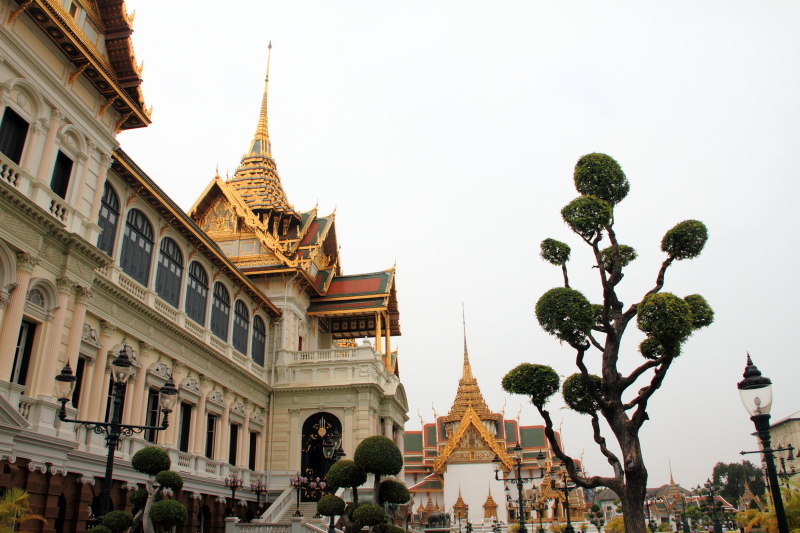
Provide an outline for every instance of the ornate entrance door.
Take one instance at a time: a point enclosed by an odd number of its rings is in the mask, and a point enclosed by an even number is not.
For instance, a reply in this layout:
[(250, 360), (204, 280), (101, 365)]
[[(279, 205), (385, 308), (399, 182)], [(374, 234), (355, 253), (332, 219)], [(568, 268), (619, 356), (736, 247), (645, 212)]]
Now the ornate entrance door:
[(301, 474), (307, 481), (301, 491), (303, 502), (316, 502), (325, 493), (320, 487), (319, 483), (324, 482), (327, 471), (331, 463), (324, 457), (322, 446), (325, 436), (335, 431), (342, 433), (341, 421), (335, 416), (326, 412), (312, 414), (303, 424), (302, 435), (301, 464)]

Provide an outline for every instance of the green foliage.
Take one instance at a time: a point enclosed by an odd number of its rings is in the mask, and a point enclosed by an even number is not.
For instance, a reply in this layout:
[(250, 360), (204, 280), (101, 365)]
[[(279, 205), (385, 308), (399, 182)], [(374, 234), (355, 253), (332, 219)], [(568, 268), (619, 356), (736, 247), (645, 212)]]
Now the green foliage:
[(348, 488), (360, 486), (366, 482), (367, 478), (367, 474), (362, 467), (357, 464), (352, 460), (343, 459), (334, 463), (329, 469), (326, 477), (326, 481), (331, 489), (343, 487)]
[(40, 521), (46, 524), (46, 520), (41, 516), (32, 512), (29, 501), (29, 494), (23, 489), (16, 487), (11, 487), (0, 498), (0, 533), (19, 531), (23, 523), (32, 520)]
[(188, 519), (188, 512), (185, 506), (177, 500), (164, 500), (162, 501), (153, 503), (150, 509), (149, 516), (154, 525), (166, 528), (170, 528), (177, 525), (183, 524)]
[(372, 526), (385, 523), (388, 521), (388, 516), (381, 506), (373, 504), (364, 504), (357, 507), (353, 512), (352, 516), (353, 520), (365, 526)]
[(570, 247), (565, 243), (549, 238), (547, 238), (541, 242), (540, 246), (542, 259), (554, 265), (559, 266), (563, 265), (569, 260), (571, 251)]
[(690, 305), (673, 294), (664, 292), (649, 294), (638, 307), (637, 322), (638, 327), (650, 337), (657, 339), (665, 348), (676, 348), (689, 337), (694, 329), (693, 324), (693, 317)]
[[(579, 413), (588, 415), (596, 412), (599, 408), (598, 404), (592, 397), (588, 389), (583, 380), (583, 375), (579, 372), (572, 375), (565, 380), (562, 387), (562, 397), (569, 408)], [(588, 375), (589, 379), (596, 391), (599, 391), (601, 384), (601, 377), (594, 375)]]
[(405, 484), (396, 480), (390, 479), (380, 481), (379, 494), (379, 501), (397, 504), (406, 504), (411, 498), (410, 493)]
[[(620, 267), (625, 267), (638, 257), (638, 255), (635, 249), (626, 245), (618, 245), (617, 249), (618, 249), (620, 256)], [(600, 253), (602, 262), (602, 266), (605, 271), (611, 273), (613, 269), (613, 263), (614, 255), (613, 246), (609, 246), (609, 247), (602, 249)]]
[(656, 359), (664, 354), (664, 348), (662, 344), (657, 339), (648, 337), (640, 343), (639, 348), (640, 353), (647, 359)]
[(559, 383), (559, 376), (550, 366), (526, 363), (522, 363), (506, 374), (502, 380), (502, 389), (511, 394), (517, 394), (529, 396), (533, 404), (542, 407), (552, 395), (558, 391)]
[(120, 533), (130, 528), (133, 524), (133, 516), (128, 512), (120, 510), (116, 510), (108, 513), (102, 518), (102, 524), (114, 533)]
[(148, 498), (148, 494), (145, 488), (140, 488), (130, 493), (129, 498), (129, 502), (135, 506), (139, 507), (144, 506)]
[(591, 153), (581, 157), (576, 164), (574, 172), (574, 181), (576, 189), (583, 195), (591, 195), (606, 201), (611, 205), (615, 205), (625, 198), (630, 188), (629, 182), (617, 161), (605, 154), (599, 153)]
[(385, 529), (383, 533), (408, 533), (404, 529), (398, 526), (392, 524), (388, 524)]
[(548, 333), (573, 346), (582, 345), (585, 341), (587, 336), (595, 322), (595, 309), (581, 292), (565, 287), (552, 288), (541, 296), (536, 304), (535, 313), (540, 326)]
[(694, 294), (685, 297), (684, 299), (689, 305), (692, 311), (693, 318), (692, 323), (694, 329), (699, 329), (707, 326), (714, 322), (714, 311), (705, 299), (700, 295)]
[(608, 521), (605, 527), (605, 533), (625, 533), (625, 529), (624, 518), (621, 516), (617, 516)]
[(667, 522), (668, 523), (661, 523), (657, 525), (656, 531), (661, 532), (668, 532), (673, 530), (672, 526), (671, 524)]
[(691, 259), (697, 257), (701, 252), (708, 238), (707, 228), (702, 222), (694, 220), (686, 220), (676, 225), (665, 234), (662, 240), (661, 247), (662, 251), (666, 253), (672, 258), (676, 260)]
[[(110, 529), (102, 525), (98, 526), (96, 526), (91, 528), (86, 532), (88, 533), (112, 533)], [(0, 531), (6, 531), (1, 529), (0, 529)]]
[(561, 523), (557, 522), (552, 522), (554, 523), (551, 523), (548, 529), (551, 533), (561, 533), (565, 530), (566, 526), (565, 523), (563, 526)]
[(183, 485), (183, 480), (181, 476), (175, 472), (167, 470), (159, 472), (156, 476), (156, 482), (163, 487), (172, 489), (178, 491), (182, 489)]
[(609, 225), (613, 214), (612, 208), (608, 202), (594, 196), (581, 196), (568, 204), (561, 210), (562, 218), (575, 233), (587, 240), (593, 238), (596, 234)]
[(763, 479), (763, 470), (747, 460), (741, 462), (729, 463), (719, 462), (714, 466), (711, 478), (714, 484), (720, 486), (720, 494), (728, 501), (737, 501), (740, 495), (745, 493), (745, 488), (749, 485), (750, 490), (757, 496), (762, 496), (765, 492), (765, 485), (762, 483), (747, 482), (748, 479), (754, 479), (759, 480)]
[(338, 516), (344, 513), (346, 505), (343, 499), (333, 494), (323, 495), (317, 503), (317, 512), (322, 515), (327, 516)]
[[(354, 461), (363, 468), (366, 472), (381, 476), (386, 475), (395, 475), (402, 469), (403, 463), (402, 455), (396, 445), (389, 438), (379, 435), (366, 438), (359, 444), (354, 453)], [(367, 525), (372, 525), (365, 522), (361, 522)]]
[(131, 460), (132, 467), (137, 471), (151, 475), (155, 475), (162, 471), (171, 469), (171, 462), (168, 454), (164, 449), (157, 447), (146, 447), (135, 453)]

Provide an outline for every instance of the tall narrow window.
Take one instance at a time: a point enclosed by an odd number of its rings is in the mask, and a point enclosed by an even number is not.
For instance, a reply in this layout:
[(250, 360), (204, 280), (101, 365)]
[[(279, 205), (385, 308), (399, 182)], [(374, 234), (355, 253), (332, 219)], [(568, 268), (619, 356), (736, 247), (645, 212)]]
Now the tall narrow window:
[(263, 367), (264, 366), (266, 343), (266, 330), (264, 322), (260, 317), (255, 316), (253, 322), (253, 331), (251, 347), (252, 359), (255, 363)]
[(228, 461), (230, 464), (235, 466), (237, 464), (238, 454), (238, 448), (239, 426), (235, 424), (231, 424), (230, 427), (229, 452)]
[[(107, 401), (106, 405), (105, 420), (106, 422), (110, 422), (112, 417), (113, 406), (114, 400), (114, 381), (109, 378), (109, 383)], [(124, 409), (127, 392), (127, 390), (123, 388), (123, 392), (122, 401), (119, 407), (119, 418), (121, 421)]]
[(18, 338), (10, 380), (12, 383), (16, 383), (20, 385), (26, 385), (27, 375), (30, 362), (34, 337), (35, 334), (36, 324), (29, 322), (23, 320), (21, 326)]
[(227, 341), (228, 336), (230, 309), (230, 297), (228, 291), (221, 282), (215, 282), (211, 318), (211, 330), (213, 334), (223, 340)]
[(178, 443), (178, 447), (181, 452), (188, 452), (191, 428), (192, 404), (182, 402), (180, 406), (180, 430)]
[(247, 308), (242, 300), (237, 300), (235, 304), (234, 313), (233, 340), (233, 344), (234, 348), (243, 354), (247, 354), (247, 347), (249, 327), (249, 313)]
[(208, 276), (202, 266), (194, 260), (189, 266), (187, 285), (185, 308), (188, 317), (200, 325), (205, 325), (208, 285)]
[(67, 156), (59, 150), (55, 163), (50, 186), (51, 190), (57, 195), (65, 200), (73, 167), (73, 161)]
[(110, 256), (114, 255), (113, 254), (117, 223), (119, 215), (119, 200), (117, 194), (106, 180), (99, 214), (98, 223), (101, 229), (97, 244), (98, 248)]
[(71, 401), (73, 407), (79, 408), (79, 402), (81, 394), (86, 361), (84, 357), (79, 357), (77, 363), (75, 372), (76, 380)]
[(216, 427), (217, 417), (212, 414), (208, 414), (207, 417), (206, 442), (205, 449), (205, 456), (209, 459), (214, 459), (214, 450)]
[(182, 254), (178, 246), (175, 241), (169, 238), (164, 238), (161, 243), (155, 290), (158, 295), (168, 303), (177, 308), (179, 304), (179, 299), (183, 266)]
[(249, 446), (248, 469), (255, 471), (256, 469), (257, 448), (258, 440), (258, 432), (250, 432), (249, 439)]
[(29, 127), (28, 122), (12, 109), (7, 106), (0, 124), (0, 151), (19, 166)]
[[(151, 388), (148, 391), (145, 420), (145, 425), (150, 426), (156, 426), (159, 421), (159, 409), (160, 405), (159, 398), (159, 390)], [(157, 431), (153, 429), (145, 430), (144, 439), (152, 443), (156, 443)]]
[(120, 261), (121, 268), (124, 272), (143, 285), (148, 284), (153, 242), (153, 231), (150, 223), (141, 211), (132, 208), (128, 213)]

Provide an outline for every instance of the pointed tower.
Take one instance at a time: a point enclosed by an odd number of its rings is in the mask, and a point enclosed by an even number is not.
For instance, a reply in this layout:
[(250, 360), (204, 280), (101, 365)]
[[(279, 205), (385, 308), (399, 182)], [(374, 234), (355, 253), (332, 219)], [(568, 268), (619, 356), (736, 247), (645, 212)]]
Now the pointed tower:
[(231, 187), (268, 229), (272, 233), (277, 236), (283, 236), (300, 224), (301, 217), (289, 202), (280, 180), (275, 161), (272, 156), (268, 127), (268, 85), (272, 46), (270, 42), (262, 103), (256, 130), (247, 152), (243, 156), (240, 164), (229, 183)]

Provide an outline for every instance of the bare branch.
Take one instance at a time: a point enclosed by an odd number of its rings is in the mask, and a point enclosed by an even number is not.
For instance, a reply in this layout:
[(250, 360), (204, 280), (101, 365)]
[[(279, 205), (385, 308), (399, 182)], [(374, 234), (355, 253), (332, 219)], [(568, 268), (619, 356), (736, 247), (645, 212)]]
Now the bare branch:
[(662, 364), (656, 368), (654, 375), (649, 385), (640, 390), (638, 397), (634, 401), (639, 405), (631, 418), (631, 424), (637, 432), (647, 418), (646, 407), (649, 399), (661, 385), (666, 374), (674, 358), (671, 350), (662, 357), (664, 360)]
[[(593, 346), (602, 352), (603, 352), (604, 348), (593, 336), (590, 332), (587, 336)], [(600, 329), (596, 329), (596, 331), (600, 331), (601, 332), (606, 333), (605, 331)]]
[(587, 386), (591, 383), (588, 382), (589, 372), (585, 365), (584, 360), (585, 350), (578, 350), (576, 357), (576, 365), (580, 370), (589, 393), (601, 409), (606, 409), (609, 405), (608, 403), (599, 391), (596, 391), (593, 387)]
[[(644, 372), (661, 364), (666, 356), (664, 355), (656, 359), (648, 360), (640, 366), (631, 372), (631, 374), (620, 381), (623, 391), (639, 378)], [(630, 407), (625, 407), (626, 411)]]
[(564, 284), (565, 288), (570, 288), (567, 271), (566, 262), (561, 264), (561, 268), (562, 266), (562, 271), (564, 279)]

